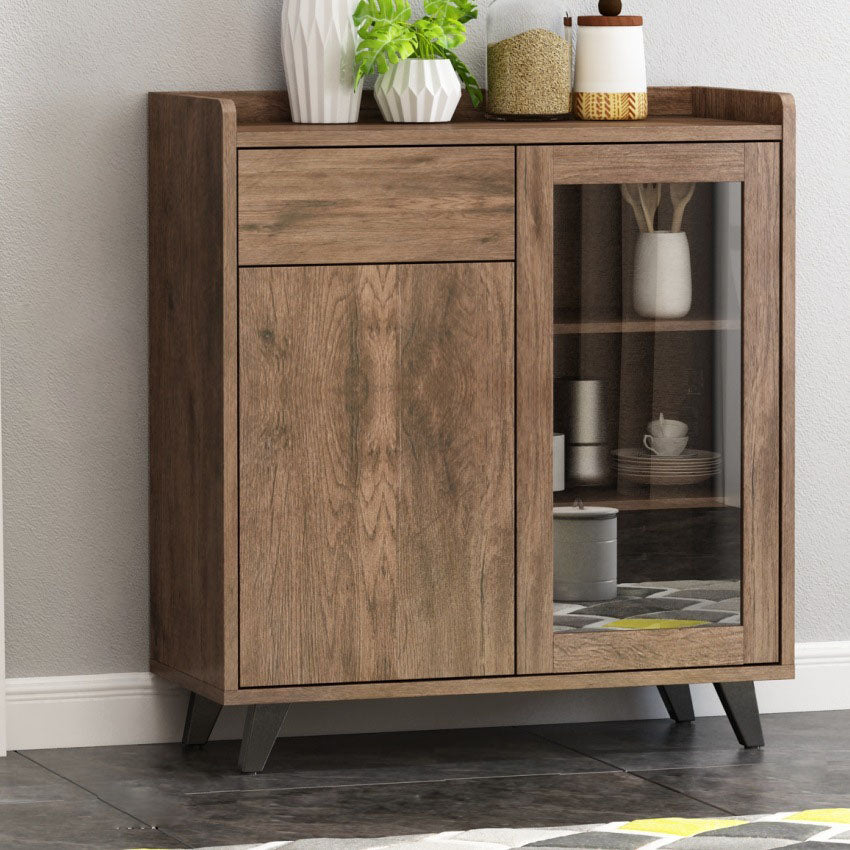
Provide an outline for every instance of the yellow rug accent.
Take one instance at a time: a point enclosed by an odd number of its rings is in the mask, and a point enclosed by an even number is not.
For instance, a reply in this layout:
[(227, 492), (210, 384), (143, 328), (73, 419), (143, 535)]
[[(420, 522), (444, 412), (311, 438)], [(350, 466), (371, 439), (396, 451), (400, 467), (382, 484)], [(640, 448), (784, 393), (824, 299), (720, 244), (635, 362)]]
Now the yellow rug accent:
[(816, 823), (835, 824), (850, 824), (850, 809), (843, 808), (841, 809), (831, 809), (809, 810), (796, 813), (785, 818), (788, 821), (803, 821)]
[(692, 627), (710, 625), (709, 621), (678, 619), (654, 619), (647, 618), (643, 619), (623, 619), (608, 624), (602, 627), (608, 629), (647, 630), (689, 628)]
[(645, 832), (653, 834), (687, 837), (714, 830), (741, 825), (748, 822), (739, 820), (702, 819), (663, 818), (659, 819), (637, 820), (619, 827), (620, 830), (626, 830), (634, 832)]

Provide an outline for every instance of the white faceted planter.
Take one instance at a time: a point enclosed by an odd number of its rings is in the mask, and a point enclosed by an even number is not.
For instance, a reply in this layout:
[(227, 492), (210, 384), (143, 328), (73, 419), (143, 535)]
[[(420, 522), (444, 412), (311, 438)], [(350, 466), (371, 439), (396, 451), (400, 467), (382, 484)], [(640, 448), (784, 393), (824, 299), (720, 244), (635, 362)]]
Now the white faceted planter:
[(354, 83), (355, 75), (354, 62), (357, 40), (357, 34), (351, 17), (358, 0), (284, 0), (282, 12), (281, 46), (286, 75), (292, 118), (295, 123), (354, 123), (358, 120), (362, 91), (362, 82), (355, 91)]
[(461, 97), (461, 83), (449, 59), (406, 59), (393, 66), (379, 78), (375, 88), (375, 98), (385, 121), (399, 123), (431, 123), (451, 121)]

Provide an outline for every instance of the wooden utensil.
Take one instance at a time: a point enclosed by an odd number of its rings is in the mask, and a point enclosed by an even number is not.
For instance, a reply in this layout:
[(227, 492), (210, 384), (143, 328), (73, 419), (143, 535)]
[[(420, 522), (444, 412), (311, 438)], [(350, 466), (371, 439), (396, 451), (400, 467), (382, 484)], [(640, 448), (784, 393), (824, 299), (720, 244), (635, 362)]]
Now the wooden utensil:
[(643, 209), (637, 187), (633, 185), (625, 184), (621, 186), (622, 194), (632, 208), (636, 219), (639, 230), (643, 233), (649, 232), (647, 220)]
[(655, 228), (654, 224), (656, 215), (661, 202), (661, 183), (647, 183), (645, 184), (639, 184), (639, 192), (641, 203), (648, 226), (648, 232), (654, 232)]
[(675, 233), (681, 232), (684, 216), (687, 206), (695, 194), (696, 183), (677, 184), (670, 184), (670, 195), (674, 210), (671, 230)]

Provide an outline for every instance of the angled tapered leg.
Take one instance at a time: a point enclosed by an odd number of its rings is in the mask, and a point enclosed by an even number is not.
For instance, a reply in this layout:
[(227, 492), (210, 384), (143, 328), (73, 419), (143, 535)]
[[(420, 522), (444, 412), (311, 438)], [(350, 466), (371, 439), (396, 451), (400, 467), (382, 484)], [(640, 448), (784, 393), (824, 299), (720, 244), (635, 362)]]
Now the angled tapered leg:
[(191, 693), (189, 700), (182, 741), (184, 747), (201, 746), (207, 743), (221, 711), (221, 706), (195, 693)]
[(672, 686), (659, 686), (658, 689), (665, 706), (671, 719), (678, 723), (694, 722), (695, 718), (690, 689), (689, 685), (676, 685)]
[(239, 758), (239, 767), (243, 773), (258, 773), (263, 771), (276, 740), (279, 735), (290, 706), (284, 703), (283, 705), (257, 705), (249, 707), (246, 718), (242, 743)]
[(715, 688), (737, 738), (741, 745), (749, 749), (764, 747), (764, 740), (754, 683), (750, 682), (716, 683)]

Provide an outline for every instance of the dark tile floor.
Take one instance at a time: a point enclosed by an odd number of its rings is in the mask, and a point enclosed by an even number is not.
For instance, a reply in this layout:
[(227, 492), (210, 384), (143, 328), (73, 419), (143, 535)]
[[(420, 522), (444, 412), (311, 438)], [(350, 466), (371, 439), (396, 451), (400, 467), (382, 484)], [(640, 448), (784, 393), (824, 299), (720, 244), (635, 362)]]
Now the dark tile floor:
[(290, 739), (279, 740), (265, 774), (245, 777), (236, 772), (237, 743), (213, 743), (199, 751), (184, 753), (178, 744), (21, 752), (0, 761), (0, 848), (173, 848), (318, 837), (371, 837), (485, 827), (559, 826), (655, 815), (702, 816), (720, 813), (757, 814), (803, 807), (850, 807), (850, 711), (765, 716), (767, 747), (764, 751), (741, 751), (725, 718), (705, 718), (690, 726), (657, 721)]

